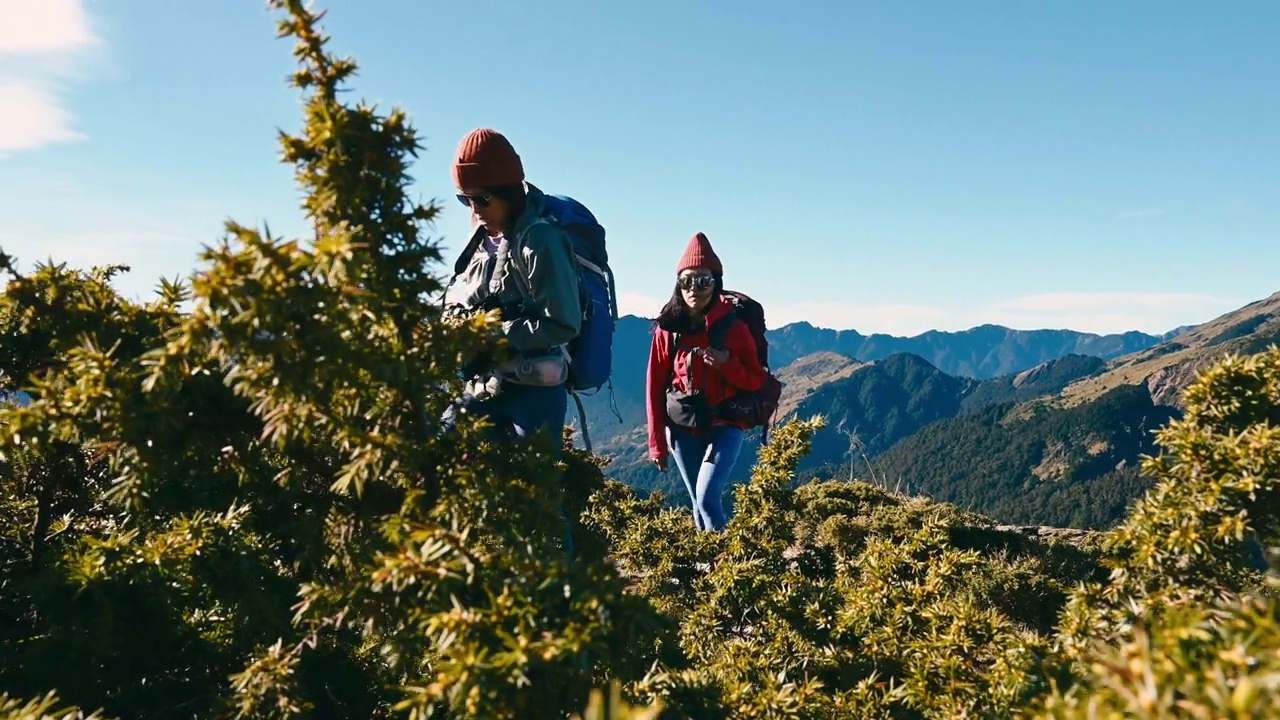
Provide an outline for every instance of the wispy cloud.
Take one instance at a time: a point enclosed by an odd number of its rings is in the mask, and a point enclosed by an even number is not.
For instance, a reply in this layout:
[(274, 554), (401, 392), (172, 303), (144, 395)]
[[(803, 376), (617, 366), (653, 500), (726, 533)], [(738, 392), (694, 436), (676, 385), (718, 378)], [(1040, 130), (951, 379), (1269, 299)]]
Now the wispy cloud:
[(772, 304), (766, 308), (769, 326), (777, 327), (794, 322), (806, 321), (818, 327), (842, 329), (854, 329), (867, 334), (879, 332), (900, 335), (910, 335), (950, 324), (953, 320), (945, 309), (917, 304), (860, 304), (833, 302), (796, 301), (782, 304)]
[(35, 80), (0, 80), (0, 157), (14, 152), (35, 149), (49, 144), (85, 139), (82, 134), (71, 129), (71, 118), (62, 105), (54, 89)]
[(72, 72), (77, 58), (87, 49), (97, 43), (81, 0), (0, 0), (0, 158), (18, 151), (28, 151), (51, 144), (84, 139), (83, 135), (74, 129), (71, 115), (65, 108), (62, 83)]
[(142, 299), (151, 298), (160, 278), (187, 277), (196, 266), (196, 255), (205, 240), (177, 228), (170, 229), (140, 230), (130, 228), (96, 232), (43, 234), (37, 239), (0, 231), (0, 248), (19, 259), (23, 270), (29, 271), (38, 263), (65, 263), (71, 267), (81, 269), (107, 265), (126, 265), (131, 271), (116, 277), (113, 283), (117, 291), (127, 297)]
[(1112, 310), (1118, 307), (1129, 307), (1144, 310), (1158, 309), (1168, 307), (1187, 307), (1221, 303), (1232, 299), (1210, 294), (1192, 293), (1122, 292), (1057, 293), (1036, 294), (994, 303), (988, 306), (996, 310), (1016, 310), (1040, 312), (1068, 312)]
[(49, 168), (28, 168), (25, 173), (5, 173), (0, 164), (0, 198), (6, 199), (6, 214), (0, 228), (0, 249), (17, 258), (25, 271), (36, 263), (50, 260), (83, 269), (102, 264), (125, 264), (133, 271), (117, 278), (116, 289), (129, 296), (149, 297), (159, 277), (186, 276), (195, 266), (202, 245), (215, 243), (220, 237), (221, 212), (201, 208), (199, 203), (185, 203), (178, 193), (144, 203), (121, 202), (116, 198), (102, 197), (94, 184), (78, 182), (76, 173)]
[(1243, 305), (1254, 298), (1226, 297), (1199, 293), (1105, 292), (1043, 294), (1011, 299), (989, 305), (985, 309), (995, 323), (1022, 328), (1038, 327), (1067, 328), (1103, 333), (1110, 333), (1137, 330), (1154, 333), (1163, 332), (1181, 325), (1203, 322)]
[(1166, 214), (1167, 211), (1162, 209), (1149, 209), (1145, 210), (1137, 210), (1125, 211), (1118, 214), (1117, 219), (1122, 220), (1136, 219), (1143, 218), (1160, 216)]
[(618, 297), (619, 315), (634, 315), (642, 317), (654, 317), (665, 303), (667, 299), (636, 293), (620, 293)]
[(76, 50), (95, 41), (81, 0), (0, 0), (0, 54), (34, 54), (63, 52)]
[(910, 304), (862, 304), (831, 302), (798, 302), (774, 304), (766, 308), (770, 326), (777, 327), (791, 322), (806, 321), (820, 327), (856, 330), (865, 334), (882, 333), (909, 337), (930, 330), (958, 331), (985, 324), (996, 324), (1018, 329), (1065, 329), (1106, 334), (1135, 330), (1150, 333), (1161, 333), (1182, 325), (1205, 322), (1257, 298), (1241, 298), (1191, 293), (1099, 292), (1041, 294), (1011, 298), (989, 303), (934, 305)]

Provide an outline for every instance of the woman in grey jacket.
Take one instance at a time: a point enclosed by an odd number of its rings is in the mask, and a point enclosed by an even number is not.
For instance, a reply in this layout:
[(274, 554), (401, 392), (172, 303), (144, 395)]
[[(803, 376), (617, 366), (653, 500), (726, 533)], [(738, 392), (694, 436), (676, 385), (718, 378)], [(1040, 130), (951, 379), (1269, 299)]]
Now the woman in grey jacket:
[(580, 331), (582, 312), (578, 274), (569, 237), (561, 226), (545, 217), (544, 194), (526, 182), (521, 160), (509, 141), (495, 130), (478, 128), (461, 140), (452, 170), (459, 201), (469, 207), (477, 227), (454, 271), (463, 282), (461, 303), (471, 308), (502, 309), (503, 335), (518, 357), (483, 371), (471, 381), (460, 411), (485, 415), (503, 432), (525, 438), (542, 429), (554, 435), (554, 445), (558, 450), (567, 406), (568, 359), (562, 347)]

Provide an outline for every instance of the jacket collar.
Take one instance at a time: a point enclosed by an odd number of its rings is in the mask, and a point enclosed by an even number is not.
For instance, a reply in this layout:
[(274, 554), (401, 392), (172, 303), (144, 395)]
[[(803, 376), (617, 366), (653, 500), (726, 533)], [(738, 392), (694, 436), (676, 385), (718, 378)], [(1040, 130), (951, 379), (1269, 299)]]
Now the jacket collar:
[(543, 218), (546, 213), (546, 207), (545, 194), (531, 183), (526, 183), (526, 200), (524, 210), (513, 226), (512, 235), (516, 238), (521, 237), (534, 223)]
[[(512, 237), (519, 238), (546, 213), (545, 194), (530, 183), (526, 183), (526, 200), (525, 209), (514, 224)], [(480, 226), (476, 228), (468, 242), (454, 264), (454, 275), (456, 276), (464, 272), (472, 257), (479, 248), (487, 234), (484, 227)]]
[[(708, 332), (712, 324), (722, 319), (734, 311), (732, 303), (721, 295), (710, 306), (705, 314), (703, 326), (699, 328), (695, 335)], [(660, 329), (677, 334), (689, 334), (687, 328), (681, 329), (670, 327), (660, 321), (659, 325)]]

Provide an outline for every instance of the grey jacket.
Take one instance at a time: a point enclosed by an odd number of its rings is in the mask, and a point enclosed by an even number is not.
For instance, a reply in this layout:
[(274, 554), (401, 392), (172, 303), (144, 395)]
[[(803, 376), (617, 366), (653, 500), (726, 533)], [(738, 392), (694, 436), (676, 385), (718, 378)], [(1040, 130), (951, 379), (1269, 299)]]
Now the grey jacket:
[[(523, 355), (527, 356), (551, 350), (570, 341), (579, 334), (582, 317), (578, 270), (574, 259), (571, 241), (564, 229), (552, 220), (543, 218), (545, 211), (544, 194), (530, 185), (525, 210), (517, 220), (510, 238), (503, 238), (493, 258), (481, 248), (484, 230), (478, 227), (467, 248), (476, 248), (457, 278), (462, 284), (462, 302), (474, 308), (496, 294), (499, 304), (515, 306), (526, 298), (519, 285), (527, 279), (528, 294), (532, 302), (524, 316), (503, 322), (503, 330), (509, 343)], [(521, 273), (520, 262), (527, 274)]]

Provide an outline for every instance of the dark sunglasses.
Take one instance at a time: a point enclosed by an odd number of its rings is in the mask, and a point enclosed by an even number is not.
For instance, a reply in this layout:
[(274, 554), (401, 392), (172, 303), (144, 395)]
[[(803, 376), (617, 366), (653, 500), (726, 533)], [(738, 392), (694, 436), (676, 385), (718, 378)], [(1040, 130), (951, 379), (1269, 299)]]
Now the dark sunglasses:
[(460, 203), (467, 207), (487, 208), (491, 203), (492, 195), (482, 193), (471, 195), (459, 193), (456, 196)]
[(680, 288), (686, 290), (704, 290), (714, 287), (715, 281), (714, 277), (709, 275), (692, 275), (679, 278), (677, 283)]

